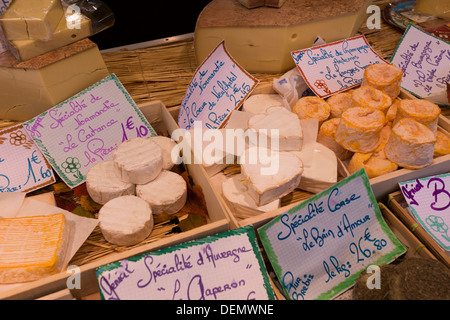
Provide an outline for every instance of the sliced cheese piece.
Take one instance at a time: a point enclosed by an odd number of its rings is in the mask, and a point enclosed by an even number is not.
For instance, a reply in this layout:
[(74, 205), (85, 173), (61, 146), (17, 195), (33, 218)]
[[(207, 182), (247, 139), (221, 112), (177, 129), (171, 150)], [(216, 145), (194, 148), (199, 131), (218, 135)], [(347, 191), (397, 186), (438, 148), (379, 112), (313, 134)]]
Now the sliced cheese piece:
[(319, 122), (319, 126), (330, 117), (331, 112), (331, 108), (329, 104), (323, 99), (315, 96), (307, 96), (299, 99), (295, 104), (293, 108), (293, 112), (301, 119), (317, 119)]
[(248, 122), (248, 128), (256, 131), (258, 137), (259, 145), (264, 146), (261, 144), (267, 140), (266, 146), (275, 150), (282, 151), (299, 151), (302, 149), (303, 141), (303, 132), (300, 119), (292, 112), (283, 107), (269, 107), (265, 114), (258, 114), (250, 118)]
[(16, 283), (37, 280), (42, 278), (62, 271), (68, 242), (69, 228), (63, 213), (58, 214), (26, 217), (7, 218), (0, 220), (0, 283), (4, 284), (9, 283)]
[(246, 219), (265, 212), (269, 212), (279, 208), (281, 202), (279, 198), (265, 205), (261, 206), (257, 206), (253, 198), (249, 195), (247, 187), (244, 181), (246, 179), (241, 175), (236, 175), (231, 178), (227, 179), (222, 185), (222, 193), (231, 210), (236, 217), (242, 219)]
[(86, 187), (89, 195), (95, 202), (103, 205), (109, 201), (120, 196), (129, 195), (135, 195), (135, 186), (133, 183), (122, 181), (116, 174), (115, 163), (112, 160), (100, 162), (91, 167), (86, 175)]
[(7, 52), (0, 54), (0, 118), (19, 121), (26, 121), (36, 116), (71, 97), (109, 75), (108, 70), (104, 62), (97, 45), (88, 39), (84, 39), (74, 43), (23, 62), (18, 61), (11, 53)]
[(155, 136), (148, 138), (150, 139), (154, 142), (159, 145), (162, 150), (163, 162), (162, 170), (171, 170), (175, 164), (173, 160), (173, 156), (176, 156), (177, 159), (180, 154), (180, 149), (177, 143), (171, 139), (167, 137), (163, 136)]
[(353, 154), (352, 152), (346, 149), (339, 144), (336, 140), (335, 136), (337, 128), (340, 122), (340, 118), (332, 118), (332, 119), (325, 121), (320, 127), (317, 139), (317, 142), (325, 146), (333, 151), (337, 157), (341, 160), (345, 160), (350, 158)]
[(275, 106), (284, 106), (283, 99), (281, 95), (277, 94), (254, 94), (249, 97), (243, 104), (242, 111), (251, 113), (256, 114), (265, 114), (268, 108)]
[(258, 206), (262, 206), (267, 204), (286, 195), (294, 190), (300, 182), (301, 177), (304, 170), (302, 161), (298, 156), (291, 152), (279, 152), (258, 146), (248, 148), (241, 157), (241, 172), (245, 179), (246, 186), (250, 195)]
[(113, 161), (117, 177), (122, 181), (134, 184), (144, 184), (149, 182), (156, 178), (162, 170), (163, 162), (163, 154), (160, 146), (148, 138), (142, 138), (138, 137), (123, 142), (113, 151)]
[(385, 147), (385, 153), (388, 159), (400, 166), (409, 169), (419, 169), (432, 164), (434, 152), (434, 147), (436, 140), (436, 136), (429, 128), (422, 124), (411, 118), (402, 118), (394, 125), (389, 139)]
[(61, 0), (35, 0), (31, 1), (25, 0), (14, 0), (0, 18), (0, 22), (8, 40), (26, 40), (30, 39), (35, 40), (49, 40), (53, 32), (64, 15), (64, 13)]
[(330, 118), (340, 118), (342, 114), (342, 112), (349, 108), (350, 107), (354, 106), (354, 102), (352, 98), (351, 93), (347, 92), (341, 92), (343, 93), (338, 93), (333, 95), (326, 100), (330, 107)]
[(136, 195), (148, 202), (152, 209), (153, 214), (174, 214), (180, 211), (187, 201), (187, 185), (184, 179), (178, 174), (167, 170), (163, 170), (156, 179), (153, 180), (146, 184), (136, 186)]
[(434, 157), (438, 157), (450, 154), (450, 134), (445, 133), (441, 131), (437, 131), (436, 137), (436, 141), (434, 151)]
[(336, 131), (335, 137), (337, 142), (346, 149), (355, 152), (365, 153), (374, 151), (378, 146), (380, 142), (380, 137), (381, 131), (386, 123), (386, 119), (384, 113), (378, 109), (359, 107), (354, 107), (348, 109), (342, 113), (342, 116)]
[(379, 110), (386, 114), (389, 108), (392, 104), (392, 100), (386, 93), (371, 86), (366, 85), (358, 88), (352, 91), (352, 98), (355, 102), (357, 106), (371, 108)]
[(112, 199), (100, 208), (98, 217), (100, 230), (107, 241), (113, 244), (124, 246), (134, 245), (144, 240), (152, 233), (154, 223), (151, 206), (144, 200), (136, 196), (128, 195)]
[[(316, 143), (316, 147), (314, 151), (314, 156), (312, 164), (310, 167), (305, 167), (300, 182), (296, 188), (309, 192), (320, 193), (338, 182), (337, 157), (333, 151), (320, 143)], [(302, 158), (302, 152), (294, 152), (298, 157)]]
[(362, 87), (367, 85), (384, 92), (393, 100), (398, 97), (401, 87), (401, 83), (403, 76), (403, 71), (399, 68), (392, 64), (379, 63), (377, 64), (372, 64), (365, 68), (361, 85)]
[(397, 107), (396, 117), (394, 121), (394, 125), (401, 119), (406, 117), (411, 118), (427, 126), (430, 130), (436, 134), (438, 125), (438, 121), (441, 110), (437, 105), (427, 100), (423, 99), (402, 99)]

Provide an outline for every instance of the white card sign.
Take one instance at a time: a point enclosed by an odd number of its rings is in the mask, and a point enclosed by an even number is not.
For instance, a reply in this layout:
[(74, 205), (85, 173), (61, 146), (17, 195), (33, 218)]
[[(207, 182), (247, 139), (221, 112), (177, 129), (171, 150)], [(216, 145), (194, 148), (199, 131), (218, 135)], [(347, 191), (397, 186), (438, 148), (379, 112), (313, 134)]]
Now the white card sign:
[(424, 99), (442, 94), (443, 96), (447, 97), (447, 83), (450, 82), (450, 44), (442, 39), (428, 33), (413, 25), (408, 26), (391, 59), (391, 63), (403, 70), (402, 88)]
[(342, 92), (357, 86), (362, 82), (364, 71), (366, 67), (372, 64), (383, 63), (388, 63), (374, 51), (368, 43), (365, 37), (363, 35), (351, 38), (335, 42), (295, 51), (291, 53), (293, 59), (303, 78), (310, 88), (318, 97), (325, 98), (337, 93)]
[(243, 69), (231, 56), (226, 49), (223, 40), (210, 54), (197, 69), (189, 85), (181, 104), (178, 120), (179, 128), (187, 130), (194, 127), (193, 123), (197, 121), (201, 122), (203, 128), (214, 129), (221, 128), (226, 122), (232, 111), (239, 108), (243, 102), (250, 94), (259, 82), (259, 81)]
[(275, 298), (258, 246), (255, 233), (253, 227), (244, 227), (198, 240), (189, 242), (158, 251), (115, 262), (98, 268), (96, 272), (98, 284), (102, 299), (112, 300), (271, 300)]
[(439, 245), (447, 251), (450, 251), (450, 174), (444, 174), (417, 179), (399, 183), (400, 188), (409, 207), (410, 211), (415, 219), (435, 240)]
[(54, 169), (65, 183), (72, 188), (83, 183), (89, 169), (98, 162), (105, 161), (112, 158), (112, 153), (117, 146), (124, 141), (137, 137), (155, 136), (155, 132), (119, 80), (116, 75), (112, 74), (69, 99), (50, 109), (23, 124), (28, 134), (34, 141)]
[(296, 300), (331, 299), (352, 286), (361, 272), (371, 264), (387, 264), (406, 251), (393, 234), (384, 221), (364, 169), (362, 169), (328, 189), (282, 214), (258, 230), (262, 243), (287, 298)]

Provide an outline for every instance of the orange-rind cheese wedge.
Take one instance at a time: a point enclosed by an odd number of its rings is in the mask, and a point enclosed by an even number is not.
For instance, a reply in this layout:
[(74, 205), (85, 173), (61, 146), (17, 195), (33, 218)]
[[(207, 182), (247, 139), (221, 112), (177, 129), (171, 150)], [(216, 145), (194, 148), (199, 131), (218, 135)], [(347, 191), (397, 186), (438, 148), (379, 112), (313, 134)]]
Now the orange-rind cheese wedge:
[(315, 96), (307, 96), (299, 99), (295, 104), (293, 108), (293, 112), (301, 119), (318, 119), (319, 123), (319, 126), (330, 117), (331, 111), (330, 105), (323, 99)]
[(349, 108), (349, 107), (354, 106), (354, 102), (352, 99), (351, 93), (347, 92), (341, 92), (343, 93), (338, 93), (330, 97), (326, 100), (330, 107), (330, 118), (337, 118), (341, 117), (342, 112)]
[(402, 118), (393, 126), (391, 134), (385, 147), (385, 151), (387, 158), (401, 167), (408, 169), (419, 169), (427, 166), (431, 164), (433, 160), (435, 141), (436, 143), (436, 136), (429, 128), (422, 124), (411, 118)]
[(5, 218), (0, 220), (0, 283), (3, 284), (33, 281), (62, 271), (68, 242), (69, 230), (69, 226), (63, 213), (56, 214), (26, 217)]
[(318, 135), (317, 142), (327, 147), (333, 151), (340, 160), (344, 160), (348, 159), (352, 156), (352, 152), (344, 148), (337, 142), (335, 137), (336, 131), (341, 119), (339, 118), (333, 118), (326, 121), (320, 126)]
[(395, 65), (389, 64), (379, 63), (381, 64), (373, 64), (367, 67), (364, 71), (363, 79), (361, 85), (364, 86), (368, 85), (384, 92), (392, 99), (394, 99), (400, 94), (401, 83), (403, 75), (403, 71)]
[(392, 104), (392, 100), (387, 94), (382, 91), (367, 85), (366, 86), (362, 86), (352, 92), (352, 98), (358, 106), (371, 108), (379, 110), (386, 114), (389, 108)]
[(438, 120), (441, 110), (437, 105), (427, 100), (423, 99), (404, 99), (400, 101), (397, 107), (396, 117), (394, 121), (394, 126), (401, 118), (411, 118), (423, 124), (429, 128), (432, 132), (436, 134), (438, 125)]
[(386, 118), (383, 112), (376, 109), (360, 107), (353, 107), (355, 108), (350, 108), (343, 112), (342, 116), (336, 131), (335, 137), (337, 142), (344, 148), (353, 152), (358, 152), (365, 153), (374, 151), (378, 146), (380, 142), (380, 135), (382, 130), (386, 123)]

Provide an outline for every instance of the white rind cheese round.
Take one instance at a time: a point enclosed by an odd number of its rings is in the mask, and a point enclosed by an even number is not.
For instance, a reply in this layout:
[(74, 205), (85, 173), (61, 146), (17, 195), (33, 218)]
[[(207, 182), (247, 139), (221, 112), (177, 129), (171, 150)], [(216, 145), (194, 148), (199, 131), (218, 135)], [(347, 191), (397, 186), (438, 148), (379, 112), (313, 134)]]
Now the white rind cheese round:
[(254, 114), (265, 114), (268, 108), (276, 106), (284, 107), (284, 104), (282, 96), (278, 94), (254, 94), (249, 97), (243, 104), (242, 111), (248, 112)]
[(135, 196), (130, 195), (128, 196), (123, 196), (113, 199), (108, 202), (100, 209), (98, 218), (99, 222), (99, 226), (103, 235), (107, 241), (113, 244), (124, 246), (137, 244), (147, 238), (153, 230), (154, 222), (151, 208), (145, 200)]
[(180, 149), (177, 143), (171, 139), (167, 137), (163, 136), (154, 136), (149, 138), (150, 140), (154, 142), (160, 146), (162, 150), (163, 160), (163, 164), (162, 169), (165, 170), (171, 170), (173, 167), (175, 163), (172, 158), (172, 154), (179, 156), (180, 154)]
[(169, 214), (174, 214), (180, 211), (187, 201), (187, 185), (184, 179), (179, 174), (169, 171), (163, 170), (157, 178), (146, 184), (136, 186), (136, 195), (148, 202), (151, 207), (154, 214), (160, 214), (164, 213)]
[(113, 159), (115, 166), (117, 176), (123, 181), (135, 184), (144, 184), (156, 178), (162, 170), (163, 162), (163, 153), (161, 148), (159, 145), (148, 138), (133, 138), (120, 144), (113, 153)]
[(109, 201), (120, 196), (129, 195), (135, 195), (135, 185), (131, 183), (122, 181), (117, 177), (113, 160), (100, 162), (90, 168), (86, 176), (86, 187), (90, 196), (95, 202), (103, 205)]

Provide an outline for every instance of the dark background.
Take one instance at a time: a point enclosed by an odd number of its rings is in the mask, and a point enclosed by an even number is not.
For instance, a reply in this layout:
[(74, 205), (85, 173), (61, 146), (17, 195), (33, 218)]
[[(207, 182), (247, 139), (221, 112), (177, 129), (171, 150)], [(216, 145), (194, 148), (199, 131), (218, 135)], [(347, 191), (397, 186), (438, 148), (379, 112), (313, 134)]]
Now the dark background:
[(115, 16), (115, 25), (89, 38), (99, 46), (100, 50), (122, 46), (153, 40), (165, 38), (194, 32), (197, 18), (201, 11), (211, 0), (187, 0), (183, 1), (179, 0), (130, 0), (126, 1), (112, 0), (102, 0), (112, 11)]

